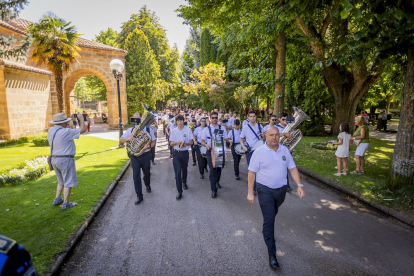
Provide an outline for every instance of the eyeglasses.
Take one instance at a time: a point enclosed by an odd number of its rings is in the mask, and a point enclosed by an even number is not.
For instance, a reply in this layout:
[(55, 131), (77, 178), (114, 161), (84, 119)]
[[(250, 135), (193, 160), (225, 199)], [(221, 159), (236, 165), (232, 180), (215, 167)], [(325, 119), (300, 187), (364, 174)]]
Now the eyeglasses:
[(273, 121), (277, 121), (274, 119), (270, 120)]
[(218, 117), (211, 117), (211, 119), (218, 119)]

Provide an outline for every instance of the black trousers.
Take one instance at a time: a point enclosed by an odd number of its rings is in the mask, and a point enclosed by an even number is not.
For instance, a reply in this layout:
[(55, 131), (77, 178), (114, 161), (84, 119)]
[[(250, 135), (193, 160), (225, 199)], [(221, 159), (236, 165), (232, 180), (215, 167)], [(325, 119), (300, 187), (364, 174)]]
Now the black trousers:
[(189, 152), (187, 151), (173, 151), (173, 164), (175, 175), (177, 192), (182, 193), (182, 183), (186, 183), (187, 181), (187, 170), (189, 158)]
[(258, 198), (263, 217), (263, 237), (268, 250), (269, 255), (276, 255), (276, 242), (274, 232), (275, 218), (278, 212), (279, 208), (282, 204), (284, 202), (287, 189), (286, 185), (278, 189), (272, 189), (264, 185), (257, 183)]
[(196, 147), (198, 148), (195, 150), (197, 158), (198, 165), (199, 171), (201, 175), (204, 175), (204, 172), (207, 167), (207, 159), (201, 155), (200, 147)]
[(192, 146), (191, 144), (191, 150), (193, 162), (195, 165), (196, 161), (196, 151), (193, 144)]
[(211, 191), (217, 191), (217, 184), (220, 180), (222, 168), (221, 167), (213, 168), (211, 156), (211, 151), (209, 150), (207, 150), (206, 157), (207, 157), (207, 161), (209, 168), (209, 179), (211, 187)]
[(144, 176), (143, 179), (146, 186), (150, 185), (150, 152), (146, 152), (144, 153), (138, 157), (130, 156), (132, 171), (133, 169), (133, 178), (135, 191), (137, 195), (138, 199), (143, 197), (142, 189), (141, 174), (141, 168)]
[(235, 147), (234, 143), (231, 147), (231, 150), (234, 162), (234, 171), (236, 176), (238, 177), (239, 175), (239, 164), (242, 156), (236, 153), (234, 147)]
[(153, 148), (152, 147), (150, 151), (151, 155), (151, 160), (154, 164), (155, 158), (155, 152), (156, 144)]
[[(254, 151), (249, 151), (251, 152), (248, 152), (245, 154), (247, 162), (248, 167), (249, 166), (251, 157), (252, 157)], [(254, 190), (256, 190), (256, 179), (254, 182)]]
[(380, 120), (382, 121), (381, 126), (381, 130), (383, 127), (384, 131), (387, 131), (387, 120)]

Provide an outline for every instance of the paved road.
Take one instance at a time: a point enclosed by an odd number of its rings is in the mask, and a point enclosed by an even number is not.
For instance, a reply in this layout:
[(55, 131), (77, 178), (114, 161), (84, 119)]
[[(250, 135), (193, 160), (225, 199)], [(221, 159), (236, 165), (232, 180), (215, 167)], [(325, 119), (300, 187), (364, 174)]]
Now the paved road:
[[(172, 164), (167, 151), (165, 140), (161, 134), (157, 150), (156, 165), (152, 167), (152, 193), (144, 195), (144, 202), (138, 206), (133, 205), (135, 198), (132, 181), (132, 173), (129, 169), (87, 232), (65, 267), (61, 275), (275, 275), (414, 275), (414, 231), (396, 222), (378, 215), (356, 204), (351, 203), (336, 193), (305, 182), (306, 197), (300, 200), (295, 193), (288, 195), (276, 219), (277, 253), (281, 268), (275, 273), (269, 268), (267, 252), (262, 236), (262, 217), (258, 203), (251, 208), (246, 199), (246, 173), (242, 173), (240, 182), (235, 180), (230, 166), (224, 169), (221, 182), (223, 189), (219, 190), (218, 198), (211, 199), (208, 179), (200, 180), (195, 166), (189, 166), (188, 188), (180, 202), (175, 199), (176, 192)], [(246, 166), (244, 157), (240, 168), (245, 172)]]

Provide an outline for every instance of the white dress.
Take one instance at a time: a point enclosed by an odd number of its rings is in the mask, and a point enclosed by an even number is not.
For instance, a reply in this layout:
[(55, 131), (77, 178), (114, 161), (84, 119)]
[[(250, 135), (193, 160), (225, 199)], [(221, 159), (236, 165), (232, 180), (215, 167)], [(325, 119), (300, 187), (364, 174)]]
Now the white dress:
[(338, 145), (337, 151), (336, 151), (335, 155), (338, 157), (343, 158), (347, 158), (349, 155), (349, 141), (351, 137), (351, 135), (345, 132), (341, 132), (338, 136), (338, 139), (342, 137), (343, 141), (342, 145)]

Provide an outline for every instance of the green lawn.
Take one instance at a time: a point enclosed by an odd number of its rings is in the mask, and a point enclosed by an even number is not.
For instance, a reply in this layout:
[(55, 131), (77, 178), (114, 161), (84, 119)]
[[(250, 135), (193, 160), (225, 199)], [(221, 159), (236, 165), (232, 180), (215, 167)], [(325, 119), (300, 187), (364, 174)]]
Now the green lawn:
[[(395, 142), (386, 141), (377, 139), (370, 139), (370, 146), (365, 156), (366, 162), (364, 170), (365, 174), (361, 175), (333, 176), (338, 171), (335, 169), (336, 161), (335, 150), (319, 150), (310, 147), (310, 143), (332, 140), (333, 137), (305, 137), (297, 147), (294, 156), (296, 164), (354, 191), (371, 201), (376, 202), (384, 206), (392, 208), (398, 211), (403, 211), (414, 216), (414, 191), (404, 190), (393, 192), (388, 189), (387, 185)], [(350, 156), (348, 160), (349, 172), (355, 170), (356, 166), (354, 157), (356, 146), (350, 145)]]
[[(114, 178), (118, 175), (128, 158), (124, 149), (110, 149), (117, 146), (119, 142), (86, 136), (82, 136), (76, 143), (77, 148), (76, 163), (78, 174), (78, 186), (72, 189), (71, 201), (78, 202), (79, 206), (66, 210), (62, 210), (57, 206), (52, 205), (55, 195), (57, 182), (55, 173), (51, 172), (36, 180), (19, 185), (0, 188), (0, 214), (1, 219), (0, 234), (7, 236), (15, 240), (29, 250), (33, 259), (36, 269), (43, 274), (50, 268), (56, 254), (63, 251), (72, 234), (74, 234), (84, 220), (90, 215), (93, 208)], [(30, 152), (30, 156), (37, 156), (49, 151), (49, 148), (37, 148), (40, 152), (35, 152), (29, 144), (24, 144), (0, 149), (0, 154), (2, 158), (2, 163), (12, 166), (25, 160), (14, 156), (9, 152)], [(3, 159), (3, 151), (8, 152), (9, 161)]]
[(50, 155), (50, 147), (37, 147), (32, 143), (24, 143), (1, 148), (0, 149), (0, 173), (6, 171), (10, 170), (19, 166), (23, 164), (25, 160), (30, 160), (40, 156)]

